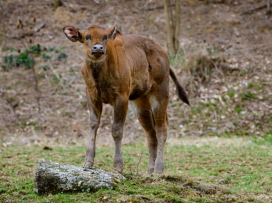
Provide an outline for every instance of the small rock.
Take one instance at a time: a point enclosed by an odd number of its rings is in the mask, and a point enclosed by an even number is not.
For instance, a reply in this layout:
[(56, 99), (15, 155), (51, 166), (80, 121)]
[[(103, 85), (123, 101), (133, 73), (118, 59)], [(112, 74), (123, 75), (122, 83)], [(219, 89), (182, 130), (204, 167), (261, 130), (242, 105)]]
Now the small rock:
[(53, 194), (67, 192), (72, 192), (79, 191), (77, 192), (85, 191), (89, 192), (97, 190), (101, 188), (106, 188), (113, 189), (117, 187), (117, 183), (120, 182), (120, 179), (126, 179), (120, 174), (105, 171), (101, 169), (91, 169), (84, 171), (82, 167), (53, 162), (42, 158), (39, 162), (37, 171), (36, 171), (34, 183), (34, 191), (40, 194)]
[(48, 146), (44, 146), (43, 150), (53, 150), (53, 148)]

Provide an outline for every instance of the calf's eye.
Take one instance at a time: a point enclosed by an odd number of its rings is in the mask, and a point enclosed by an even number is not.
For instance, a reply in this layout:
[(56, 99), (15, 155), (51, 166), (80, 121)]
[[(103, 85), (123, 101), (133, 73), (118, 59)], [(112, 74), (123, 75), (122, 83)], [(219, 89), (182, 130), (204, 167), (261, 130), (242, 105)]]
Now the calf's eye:
[(107, 36), (106, 37), (105, 35), (104, 40), (107, 40)]
[(88, 36), (86, 36), (85, 39), (88, 40), (91, 38)]

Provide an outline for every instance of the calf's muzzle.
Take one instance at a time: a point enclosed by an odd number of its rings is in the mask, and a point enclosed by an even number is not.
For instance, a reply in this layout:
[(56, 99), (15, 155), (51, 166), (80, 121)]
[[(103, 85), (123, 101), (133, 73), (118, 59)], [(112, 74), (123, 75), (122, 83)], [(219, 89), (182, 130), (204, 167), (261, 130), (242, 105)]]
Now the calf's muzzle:
[(104, 47), (102, 45), (96, 44), (98, 45), (94, 45), (92, 48), (92, 54), (104, 54)]

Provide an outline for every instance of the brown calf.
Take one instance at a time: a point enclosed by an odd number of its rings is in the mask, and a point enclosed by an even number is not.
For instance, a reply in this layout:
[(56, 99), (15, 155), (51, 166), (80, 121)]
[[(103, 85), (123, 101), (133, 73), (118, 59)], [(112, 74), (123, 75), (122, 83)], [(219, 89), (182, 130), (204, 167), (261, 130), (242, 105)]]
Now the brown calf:
[(121, 142), (123, 135), (123, 129), (128, 108), (128, 103), (130, 99), (136, 108), (136, 113), (140, 123), (145, 130), (148, 143), (149, 152), (148, 173), (162, 173), (164, 169), (164, 149), (167, 136), (168, 119), (167, 116), (167, 107), (169, 99), (169, 73), (175, 83), (177, 88), (179, 97), (189, 105), (189, 103), (186, 93), (179, 83), (173, 71), (170, 67), (169, 58), (166, 51), (157, 43), (153, 39), (138, 35), (122, 35), (115, 26), (106, 29), (99, 26), (93, 26), (86, 28), (85, 32), (80, 32), (73, 27), (67, 25), (63, 30), (67, 38), (73, 42), (79, 41), (84, 44), (85, 60), (81, 69), (86, 86), (87, 99), (90, 113), (91, 131), (86, 153), (85, 163), (85, 167), (88, 168), (93, 166), (95, 154), (95, 141), (100, 121), (103, 103), (108, 103), (114, 107), (114, 119), (112, 127), (112, 134), (115, 144), (114, 169), (122, 174), (123, 167), (123, 161), (121, 153)]

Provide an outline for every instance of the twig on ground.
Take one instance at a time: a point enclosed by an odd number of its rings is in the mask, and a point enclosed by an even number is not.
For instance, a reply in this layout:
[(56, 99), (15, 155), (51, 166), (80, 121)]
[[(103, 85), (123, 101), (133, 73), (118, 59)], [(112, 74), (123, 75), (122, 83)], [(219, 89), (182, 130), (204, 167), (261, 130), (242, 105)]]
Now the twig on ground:
[(123, 168), (125, 168), (125, 167), (131, 160), (131, 159), (130, 157), (126, 163), (124, 163)]
[(138, 168), (142, 158), (143, 152), (142, 150), (139, 158), (139, 161), (137, 165), (136, 176), (140, 175), (138, 173)]
[(214, 109), (214, 113), (216, 124), (216, 134), (218, 132), (218, 128), (217, 115), (216, 111)]

